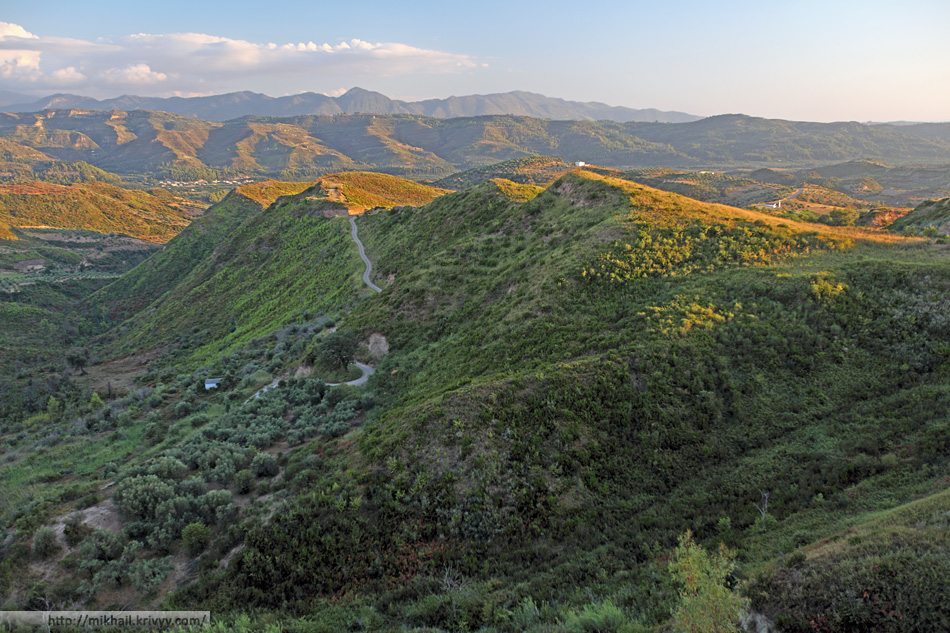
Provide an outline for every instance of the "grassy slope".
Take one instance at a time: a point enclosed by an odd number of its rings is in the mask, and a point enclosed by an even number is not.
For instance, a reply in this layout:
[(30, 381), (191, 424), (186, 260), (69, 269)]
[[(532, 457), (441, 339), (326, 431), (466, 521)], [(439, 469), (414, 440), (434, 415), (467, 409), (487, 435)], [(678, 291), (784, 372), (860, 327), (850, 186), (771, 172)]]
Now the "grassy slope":
[[(728, 207), (705, 204), (621, 180), (579, 171), (525, 203), (495, 182), (439, 198), (425, 207), (369, 214), (358, 221), (382, 294), (372, 294), (359, 284), (360, 265), (341, 218), (324, 219), (306, 191), (252, 218), (153, 313), (140, 316), (127, 340), (146, 347), (195, 326), (207, 331), (179, 352), (181, 363), (207, 359), (253, 335), (281, 325), (304, 309), (354, 308), (344, 328), (385, 334), (391, 347), (370, 384), (377, 406), (361, 428), (332, 441), (324, 436), (291, 451), (282, 477), (273, 484), (287, 500), (268, 522), (253, 518), (237, 526), (202, 558), (203, 579), (168, 603), (178, 607), (211, 606), (217, 613), (258, 607), (364, 622), (368, 628), (433, 627), (456, 631), (488, 625), (507, 632), (572, 627), (571, 608), (609, 600), (629, 623), (661, 624), (676, 601), (665, 573), (666, 554), (687, 527), (711, 544), (721, 539), (740, 550), (748, 570), (870, 519), (878, 512), (947, 488), (946, 421), (950, 413), (948, 350), (950, 270), (943, 247), (874, 232), (806, 224)], [(840, 577), (860, 581), (873, 571), (873, 560), (850, 555), (832, 562), (830, 576), (852, 563), (860, 572)], [(906, 549), (902, 562), (909, 575), (929, 572), (934, 559)], [(754, 506), (762, 489), (770, 491), (770, 525), (763, 532)], [(256, 420), (304, 420), (312, 410), (272, 410)], [(791, 604), (770, 593), (755, 602), (772, 615)], [(246, 544), (225, 570), (218, 565), (237, 538)], [(789, 625), (809, 627), (802, 615), (788, 610)], [(764, 573), (761, 586), (789, 585)], [(187, 436), (189, 427), (180, 421), (173, 438)], [(820, 607), (831, 615), (843, 609), (834, 603)], [(947, 557), (942, 541), (928, 551)], [(318, 275), (303, 282), (304, 268)], [(228, 334), (230, 313), (239, 317)]]
[(255, 216), (281, 196), (292, 195), (308, 187), (310, 183), (285, 183), (277, 181), (266, 181), (240, 187), (215, 206), (174, 240), (161, 252), (150, 258), (92, 298), (93, 303), (105, 306), (113, 318), (124, 318), (138, 313), (186, 280), (198, 266), (206, 263), (215, 251), (246, 221)]
[[(495, 600), (488, 587), (498, 582), (540, 602), (583, 600), (581, 587), (595, 587), (647, 621), (662, 619), (668, 594), (656, 581), (654, 560), (687, 528), (739, 547), (749, 561), (761, 561), (828, 534), (829, 525), (879, 507), (882, 497), (925, 496), (941, 470), (919, 470), (930, 454), (916, 446), (950, 410), (945, 353), (937, 342), (950, 325), (939, 307), (950, 276), (945, 260), (881, 234), (795, 223), (752, 212), (698, 203), (631, 183), (581, 174), (564, 178), (531, 202), (516, 205), (491, 185), (444, 197), (422, 210), (372, 215), (360, 227), (381, 282), (393, 274), (394, 282), (375, 300), (359, 304), (349, 324), (386, 334), (392, 348), (376, 375), (375, 391), (385, 408), (378, 422), (359, 436), (362, 457), (347, 453), (350, 466), (370, 462), (363, 475), (326, 472), (318, 486), (354, 486), (370, 503), (331, 510), (302, 499), (281, 519), (258, 533), (216, 600), (274, 605), (295, 595), (359, 591), (359, 581), (330, 580), (321, 560), (288, 559), (282, 544), (291, 536), (305, 548), (320, 534), (305, 527), (307, 520), (371, 526), (361, 550), (375, 552), (387, 578), (392, 531), (417, 520), (426, 527), (399, 542), (422, 556), (430, 539), (447, 539), (439, 559), (479, 585), (483, 601)], [(761, 489), (771, 490), (772, 527), (768, 539), (757, 539), (755, 502)], [(459, 626), (448, 613), (419, 619), (411, 622)], [(474, 623), (498, 624), (482, 601)], [(818, 522), (812, 504), (818, 494), (829, 502)], [(439, 604), (461, 604), (443, 593)], [(913, 405), (922, 397), (930, 403), (925, 410)]]
[(911, 212), (894, 222), (889, 228), (895, 231), (901, 231), (911, 227), (919, 232), (930, 229), (941, 235), (950, 234), (950, 197), (935, 201), (927, 201), (921, 204)]
[(314, 197), (318, 199), (322, 197), (330, 201), (339, 203), (345, 207), (350, 215), (355, 215), (372, 208), (391, 208), (395, 206), (419, 206), (427, 204), (437, 197), (447, 192), (446, 190), (419, 184), (396, 176), (369, 172), (345, 172), (326, 176), (317, 180), (319, 190)]
[(104, 306), (113, 317), (127, 317), (143, 309), (176, 285), (197, 265), (210, 255), (213, 250), (244, 221), (256, 214), (280, 196), (294, 194), (307, 187), (306, 183), (296, 184), (267, 181), (242, 187), (214, 206), (182, 232), (161, 251), (100, 292), (93, 300)]
[(436, 181), (435, 185), (454, 190), (460, 190), (498, 178), (503, 178), (519, 184), (546, 185), (570, 170), (571, 166), (565, 163), (561, 159), (545, 156), (532, 156), (504, 161), (496, 164), (464, 171)]
[[(362, 268), (346, 222), (325, 217), (339, 210), (353, 215), (373, 207), (425, 204), (443, 191), (387, 175), (352, 172), (327, 176), (313, 183), (279, 183), (274, 181), (240, 188), (211, 213), (222, 222), (201, 238), (194, 234), (169, 245), (169, 254), (156, 259), (155, 265), (144, 264), (116, 284), (113, 295), (124, 296), (135, 286), (159, 285), (158, 278), (169, 293), (152, 292), (149, 296), (162, 297), (154, 312), (139, 315), (128, 325), (130, 332), (123, 337), (125, 349), (171, 343), (198, 327), (208, 344), (188, 354), (194, 358), (208, 360), (221, 350), (249, 341), (308, 313), (336, 312), (361, 296), (359, 273)], [(247, 213), (247, 221), (236, 223), (235, 209), (246, 209), (249, 198), (260, 204), (272, 203), (264, 213)], [(175, 265), (178, 272), (171, 276), (163, 269)]]
[(191, 222), (191, 216), (180, 208), (144, 191), (130, 190), (103, 183), (87, 183), (64, 186), (45, 183), (26, 183), (0, 186), (0, 223), (13, 227), (44, 227), (80, 230), (93, 230), (101, 233), (120, 232), (135, 237), (160, 243), (167, 242)]

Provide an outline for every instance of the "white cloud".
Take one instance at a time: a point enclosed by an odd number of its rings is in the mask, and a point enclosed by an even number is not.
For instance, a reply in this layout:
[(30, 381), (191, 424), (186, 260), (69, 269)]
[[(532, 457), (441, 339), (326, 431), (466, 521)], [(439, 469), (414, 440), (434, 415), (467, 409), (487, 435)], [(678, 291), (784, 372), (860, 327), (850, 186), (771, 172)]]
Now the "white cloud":
[(310, 41), (280, 44), (258, 43), (201, 33), (133, 34), (110, 41), (39, 37), (17, 24), (0, 22), (0, 75), (9, 89), (23, 88), (56, 91), (66, 87), (93, 96), (115, 96), (123, 91), (146, 95), (206, 94), (237, 89), (257, 89), (282, 85), (301, 91), (326, 89), (326, 85), (357, 84), (382, 77), (455, 73), (481, 67), (482, 63), (471, 56), (419, 48), (400, 43), (371, 42), (355, 38), (334, 43)]
[(39, 76), (40, 52), (25, 47), (39, 38), (19, 25), (0, 21), (0, 78), (10, 81), (19, 81), (32, 83)]
[(128, 66), (124, 68), (112, 68), (108, 69), (102, 73), (102, 79), (108, 83), (124, 85), (145, 86), (160, 83), (168, 79), (168, 75), (164, 73), (152, 71), (148, 64), (141, 63)]
[(75, 67), (71, 66), (70, 67), (59, 69), (50, 73), (50, 76), (54, 82), (60, 85), (73, 85), (78, 84), (87, 80), (86, 75), (79, 71)]

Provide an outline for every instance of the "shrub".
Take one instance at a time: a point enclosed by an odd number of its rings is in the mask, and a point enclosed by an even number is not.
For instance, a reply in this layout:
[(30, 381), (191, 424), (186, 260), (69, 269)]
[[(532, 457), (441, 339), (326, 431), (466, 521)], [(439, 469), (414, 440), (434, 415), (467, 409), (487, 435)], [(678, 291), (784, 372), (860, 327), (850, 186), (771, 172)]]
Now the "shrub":
[(258, 477), (274, 477), (279, 471), (277, 460), (272, 455), (265, 453), (258, 453), (252, 460), (250, 469), (253, 474)]
[(180, 481), (184, 479), (187, 473), (187, 467), (180, 461), (172, 457), (164, 456), (154, 461), (149, 467), (148, 473), (156, 476), (163, 480)]
[(59, 545), (57, 544), (55, 531), (49, 527), (41, 527), (36, 531), (33, 541), (33, 551), (36, 556), (42, 559), (47, 558), (53, 554), (59, 549)]
[(182, 530), (182, 538), (183, 544), (187, 552), (191, 556), (196, 556), (205, 549), (210, 539), (210, 529), (205, 524), (196, 522), (188, 525)]
[(569, 633), (610, 633), (619, 632), (624, 624), (626, 619), (621, 609), (608, 600), (600, 604), (586, 606), (579, 612), (569, 612), (564, 621), (564, 628)]
[(73, 514), (68, 517), (64, 524), (64, 538), (67, 545), (73, 547), (79, 544), (91, 529), (83, 525), (78, 514)]
[(246, 469), (238, 472), (234, 479), (234, 481), (238, 494), (247, 494), (253, 491), (256, 483), (254, 476), (250, 470)]
[(116, 487), (116, 491), (113, 496), (113, 502), (120, 511), (129, 516), (146, 520), (154, 518), (156, 510), (159, 504), (174, 497), (174, 490), (172, 486), (154, 475), (142, 475), (123, 479)]
[(139, 591), (143, 593), (150, 593), (156, 589), (167, 577), (172, 565), (172, 559), (170, 555), (161, 559), (143, 560), (133, 563), (128, 574), (133, 586)]
[(688, 531), (679, 538), (679, 545), (674, 552), (669, 564), (669, 570), (674, 579), (682, 588), (679, 593), (681, 601), (672, 618), (675, 630), (691, 633), (717, 633), (735, 630), (741, 613), (745, 606), (745, 600), (726, 585), (727, 578), (735, 569), (735, 554), (721, 544), (718, 552), (711, 556), (693, 540), (692, 533)]
[(174, 410), (176, 417), (180, 419), (188, 416), (192, 411), (192, 405), (187, 401), (181, 401), (176, 405)]

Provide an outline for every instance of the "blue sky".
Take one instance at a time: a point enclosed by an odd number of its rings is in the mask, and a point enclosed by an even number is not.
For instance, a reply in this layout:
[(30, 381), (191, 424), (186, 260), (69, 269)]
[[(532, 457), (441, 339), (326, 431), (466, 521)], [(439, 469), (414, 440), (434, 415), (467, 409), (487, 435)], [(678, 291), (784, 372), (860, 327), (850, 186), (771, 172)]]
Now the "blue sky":
[(42, 3), (20, 3), (0, 10), (0, 88), (34, 95), (67, 92), (103, 97), (131, 94), (170, 96), (251, 90), (276, 96), (309, 91), (336, 94), (355, 85), (407, 100), (524, 89), (561, 98), (708, 115), (732, 112), (800, 120), (950, 120), (950, 3), (945, 0), (864, 1), (834, 0), (697, 2), (689, 0), (606, 2), (363, 2), (359, 3), (295, 2), (181, 2), (135, 3), (99, 0), (48, 0)]

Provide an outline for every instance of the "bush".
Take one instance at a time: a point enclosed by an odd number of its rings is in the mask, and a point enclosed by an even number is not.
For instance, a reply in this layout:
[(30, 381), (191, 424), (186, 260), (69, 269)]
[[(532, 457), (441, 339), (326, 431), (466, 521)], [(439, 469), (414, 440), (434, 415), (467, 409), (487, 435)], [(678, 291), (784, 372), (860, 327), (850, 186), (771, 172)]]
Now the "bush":
[(150, 593), (156, 589), (167, 577), (172, 565), (172, 558), (169, 556), (159, 559), (147, 560), (143, 560), (133, 563), (128, 574), (133, 586), (140, 592), (146, 594)]
[(34, 535), (33, 544), (33, 554), (42, 559), (47, 558), (59, 550), (59, 545), (57, 544), (55, 531), (49, 527), (40, 527)]
[(727, 578), (735, 569), (735, 554), (722, 544), (716, 554), (710, 555), (694, 541), (691, 532), (688, 531), (679, 538), (679, 543), (669, 563), (669, 570), (674, 579), (682, 588), (680, 592), (681, 603), (672, 616), (675, 630), (691, 633), (713, 633), (735, 630), (741, 613), (745, 607), (745, 600), (726, 585)]
[(182, 538), (183, 544), (187, 552), (191, 556), (196, 556), (205, 549), (210, 539), (210, 528), (202, 523), (191, 523), (184, 528), (182, 532)]
[(279, 471), (277, 460), (272, 455), (265, 453), (258, 453), (252, 460), (250, 469), (253, 474), (258, 477), (274, 477)]
[(182, 401), (175, 405), (175, 409), (174, 409), (176, 417), (180, 419), (186, 417), (191, 413), (193, 409), (191, 404), (187, 401)]
[(73, 547), (79, 544), (83, 539), (89, 533), (90, 529), (82, 524), (78, 514), (72, 514), (66, 520), (64, 526), (64, 538), (68, 546)]
[(161, 503), (174, 497), (174, 488), (170, 485), (155, 475), (142, 475), (123, 479), (116, 487), (116, 491), (113, 496), (113, 502), (119, 511), (134, 518), (149, 520), (153, 519), (157, 508)]
[(579, 612), (569, 612), (564, 621), (564, 629), (570, 633), (610, 633), (619, 632), (624, 624), (626, 619), (622, 610), (609, 601), (599, 604), (586, 606)]
[(249, 469), (238, 471), (234, 479), (236, 489), (239, 494), (247, 494), (253, 491), (256, 483), (254, 476)]

